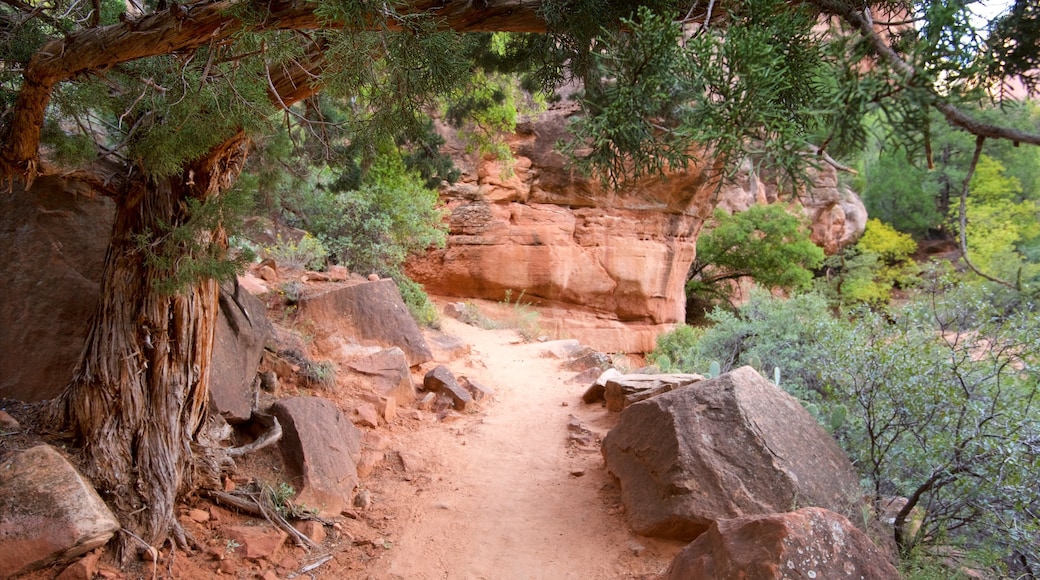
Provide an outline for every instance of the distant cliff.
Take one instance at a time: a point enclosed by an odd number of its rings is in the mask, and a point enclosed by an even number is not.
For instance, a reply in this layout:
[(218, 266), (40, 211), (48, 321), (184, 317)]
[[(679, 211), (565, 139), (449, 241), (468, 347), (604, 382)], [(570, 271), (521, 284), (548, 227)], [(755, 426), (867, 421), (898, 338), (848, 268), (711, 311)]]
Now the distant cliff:
[[(514, 298), (521, 293), (541, 311), (543, 328), (572, 337), (605, 352), (644, 352), (653, 348), (656, 336), (685, 318), (684, 280), (694, 258), (697, 235), (716, 207), (737, 212), (756, 202), (776, 201), (775, 189), (746, 174), (720, 192), (706, 181), (702, 166), (668, 176), (642, 180), (613, 192), (572, 172), (552, 145), (565, 137), (566, 118), (576, 110), (564, 103), (521, 125), (509, 141), (516, 160), (511, 169), (502, 163), (465, 153), (459, 141), (448, 139), (464, 177), (441, 192), (449, 217), (450, 232), (446, 249), (432, 251), (408, 263), (407, 272), (433, 295), (500, 300), (509, 292)], [(816, 180), (818, 185), (801, 200), (813, 222), (813, 239), (830, 253), (859, 238), (866, 220), (866, 212), (857, 195), (839, 186), (834, 170), (823, 170)]]

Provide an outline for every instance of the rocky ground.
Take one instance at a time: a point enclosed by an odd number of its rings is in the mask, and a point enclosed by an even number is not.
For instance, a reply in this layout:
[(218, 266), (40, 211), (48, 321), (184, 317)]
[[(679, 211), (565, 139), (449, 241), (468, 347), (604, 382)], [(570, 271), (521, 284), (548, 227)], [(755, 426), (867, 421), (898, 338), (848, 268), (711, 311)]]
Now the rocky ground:
[[(377, 428), (362, 427), (370, 461), (363, 467), (358, 505), (341, 517), (320, 522), (296, 522), (299, 528), (319, 542), (317, 547), (299, 546), (262, 518), (236, 512), (206, 497), (190, 497), (179, 507), (182, 521), (199, 546), (190, 552), (164, 550), (156, 563), (143, 560), (122, 571), (105, 564), (104, 554), (84, 559), (62, 577), (136, 578), (140, 577), (331, 578), (651, 578), (663, 573), (684, 543), (635, 536), (625, 523), (617, 483), (605, 470), (598, 443), (617, 418), (599, 403), (587, 405), (580, 399), (589, 381), (574, 381), (575, 371), (564, 368), (566, 360), (553, 343), (525, 342), (514, 329), (487, 330), (446, 318), (440, 333), (460, 339), (461, 348), (434, 351), (438, 359), (414, 368), (418, 385), (424, 373), (437, 364), (447, 365), (456, 376), (467, 376), (493, 390), (494, 396), (465, 413), (424, 411), (408, 406)], [(231, 484), (241, 488), (261, 483), (276, 491), (284, 478), (280, 455), (269, 448), (245, 458)], [(308, 389), (291, 386), (289, 394), (317, 394), (331, 399), (347, 413), (357, 404), (355, 393), (336, 389), (307, 393)], [(55, 578), (61, 567), (34, 572), (32, 579)], [(10, 409), (16, 418), (31, 421), (30, 407)], [(6, 438), (7, 446), (30, 443)]]

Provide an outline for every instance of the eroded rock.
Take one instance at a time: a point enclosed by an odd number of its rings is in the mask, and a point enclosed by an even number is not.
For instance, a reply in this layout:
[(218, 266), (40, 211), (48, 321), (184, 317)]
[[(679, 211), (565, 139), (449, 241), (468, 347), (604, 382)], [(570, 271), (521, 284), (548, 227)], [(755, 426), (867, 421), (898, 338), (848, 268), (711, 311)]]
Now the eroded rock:
[(346, 361), (345, 366), (354, 371), (365, 375), (365, 385), (375, 393), (384, 397), (392, 397), (398, 402), (405, 404), (409, 403), (416, 398), (416, 391), (412, 379), (407, 357), (402, 349), (396, 346)]
[(385, 348), (398, 347), (404, 352), (409, 366), (414, 366), (431, 360), (432, 355), (418, 326), (408, 311), (393, 280), (385, 279), (344, 286), (301, 297), (297, 316), (312, 322), (315, 327), (315, 346), (332, 352), (340, 347), (333, 341), (325, 345), (331, 337), (349, 337), (358, 344), (380, 346)]
[(428, 391), (446, 394), (451, 400), (454, 408), (459, 411), (465, 411), (468, 405), (473, 404), (473, 398), (467, 390), (460, 385), (451, 371), (443, 365), (439, 365), (427, 373), (424, 378), (424, 388)]
[(627, 520), (635, 532), (645, 535), (690, 540), (704, 532), (714, 521), (748, 515), (784, 512), (796, 505), (820, 506), (845, 514), (853, 513), (860, 488), (853, 467), (831, 436), (823, 430), (795, 399), (759, 375), (750, 367), (743, 367), (713, 379), (701, 381), (634, 404), (623, 410), (616, 425), (605, 438), (601, 449), (607, 467), (620, 481)]
[(609, 411), (618, 412), (632, 404), (676, 389), (705, 379), (700, 374), (630, 374), (606, 379), (603, 395)]
[(897, 580), (900, 576), (898, 572), (864, 533), (852, 525), (845, 517), (822, 508), (808, 507), (794, 512), (751, 516), (719, 520), (678, 554), (664, 577), (668, 580), (684, 580), (693, 578), (816, 579), (840, 579)]
[(16, 454), (0, 465), (0, 578), (8, 578), (25, 571), (78, 557), (107, 543), (121, 526), (87, 480), (50, 445), (40, 445)]

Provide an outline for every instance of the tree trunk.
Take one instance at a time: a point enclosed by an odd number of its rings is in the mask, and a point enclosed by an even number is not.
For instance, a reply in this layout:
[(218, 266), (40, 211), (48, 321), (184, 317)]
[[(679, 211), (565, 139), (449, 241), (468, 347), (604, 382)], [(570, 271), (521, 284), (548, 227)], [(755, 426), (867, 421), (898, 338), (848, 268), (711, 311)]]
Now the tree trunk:
[[(117, 212), (103, 274), (100, 299), (80, 360), (70, 385), (55, 402), (56, 422), (73, 434), (82, 447), (87, 473), (101, 494), (113, 506), (124, 527), (152, 545), (160, 545), (172, 534), (183, 547), (185, 539), (174, 514), (175, 499), (193, 488), (197, 465), (213, 466), (213, 462), (201, 460), (206, 453), (206, 442), (198, 440), (207, 409), (209, 372), (218, 310), (218, 281), (211, 279), (198, 279), (172, 293), (160, 285), (192, 253), (188, 242), (173, 246), (173, 266), (150, 260), (144, 246), (157, 244), (172, 227), (183, 225), (190, 219), (187, 198), (202, 199), (219, 193), (237, 178), (244, 156), (246, 139), (238, 136), (186, 170), (185, 176), (155, 181), (132, 177), (117, 200)], [(201, 247), (227, 247), (227, 239), (222, 227), (215, 230), (195, 230), (194, 241)]]

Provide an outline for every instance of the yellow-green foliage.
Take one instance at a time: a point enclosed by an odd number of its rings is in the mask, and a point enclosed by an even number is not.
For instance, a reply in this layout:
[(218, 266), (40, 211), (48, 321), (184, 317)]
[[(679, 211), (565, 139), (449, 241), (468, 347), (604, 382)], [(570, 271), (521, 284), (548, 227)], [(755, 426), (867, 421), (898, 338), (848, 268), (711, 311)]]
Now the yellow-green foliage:
[(845, 304), (865, 304), (880, 306), (890, 302), (893, 288), (910, 286), (915, 282), (918, 269), (910, 256), (916, 249), (916, 244), (910, 235), (898, 231), (877, 219), (869, 219), (864, 234), (854, 247), (845, 251), (840, 258), (842, 270), (838, 287), (839, 300)]

